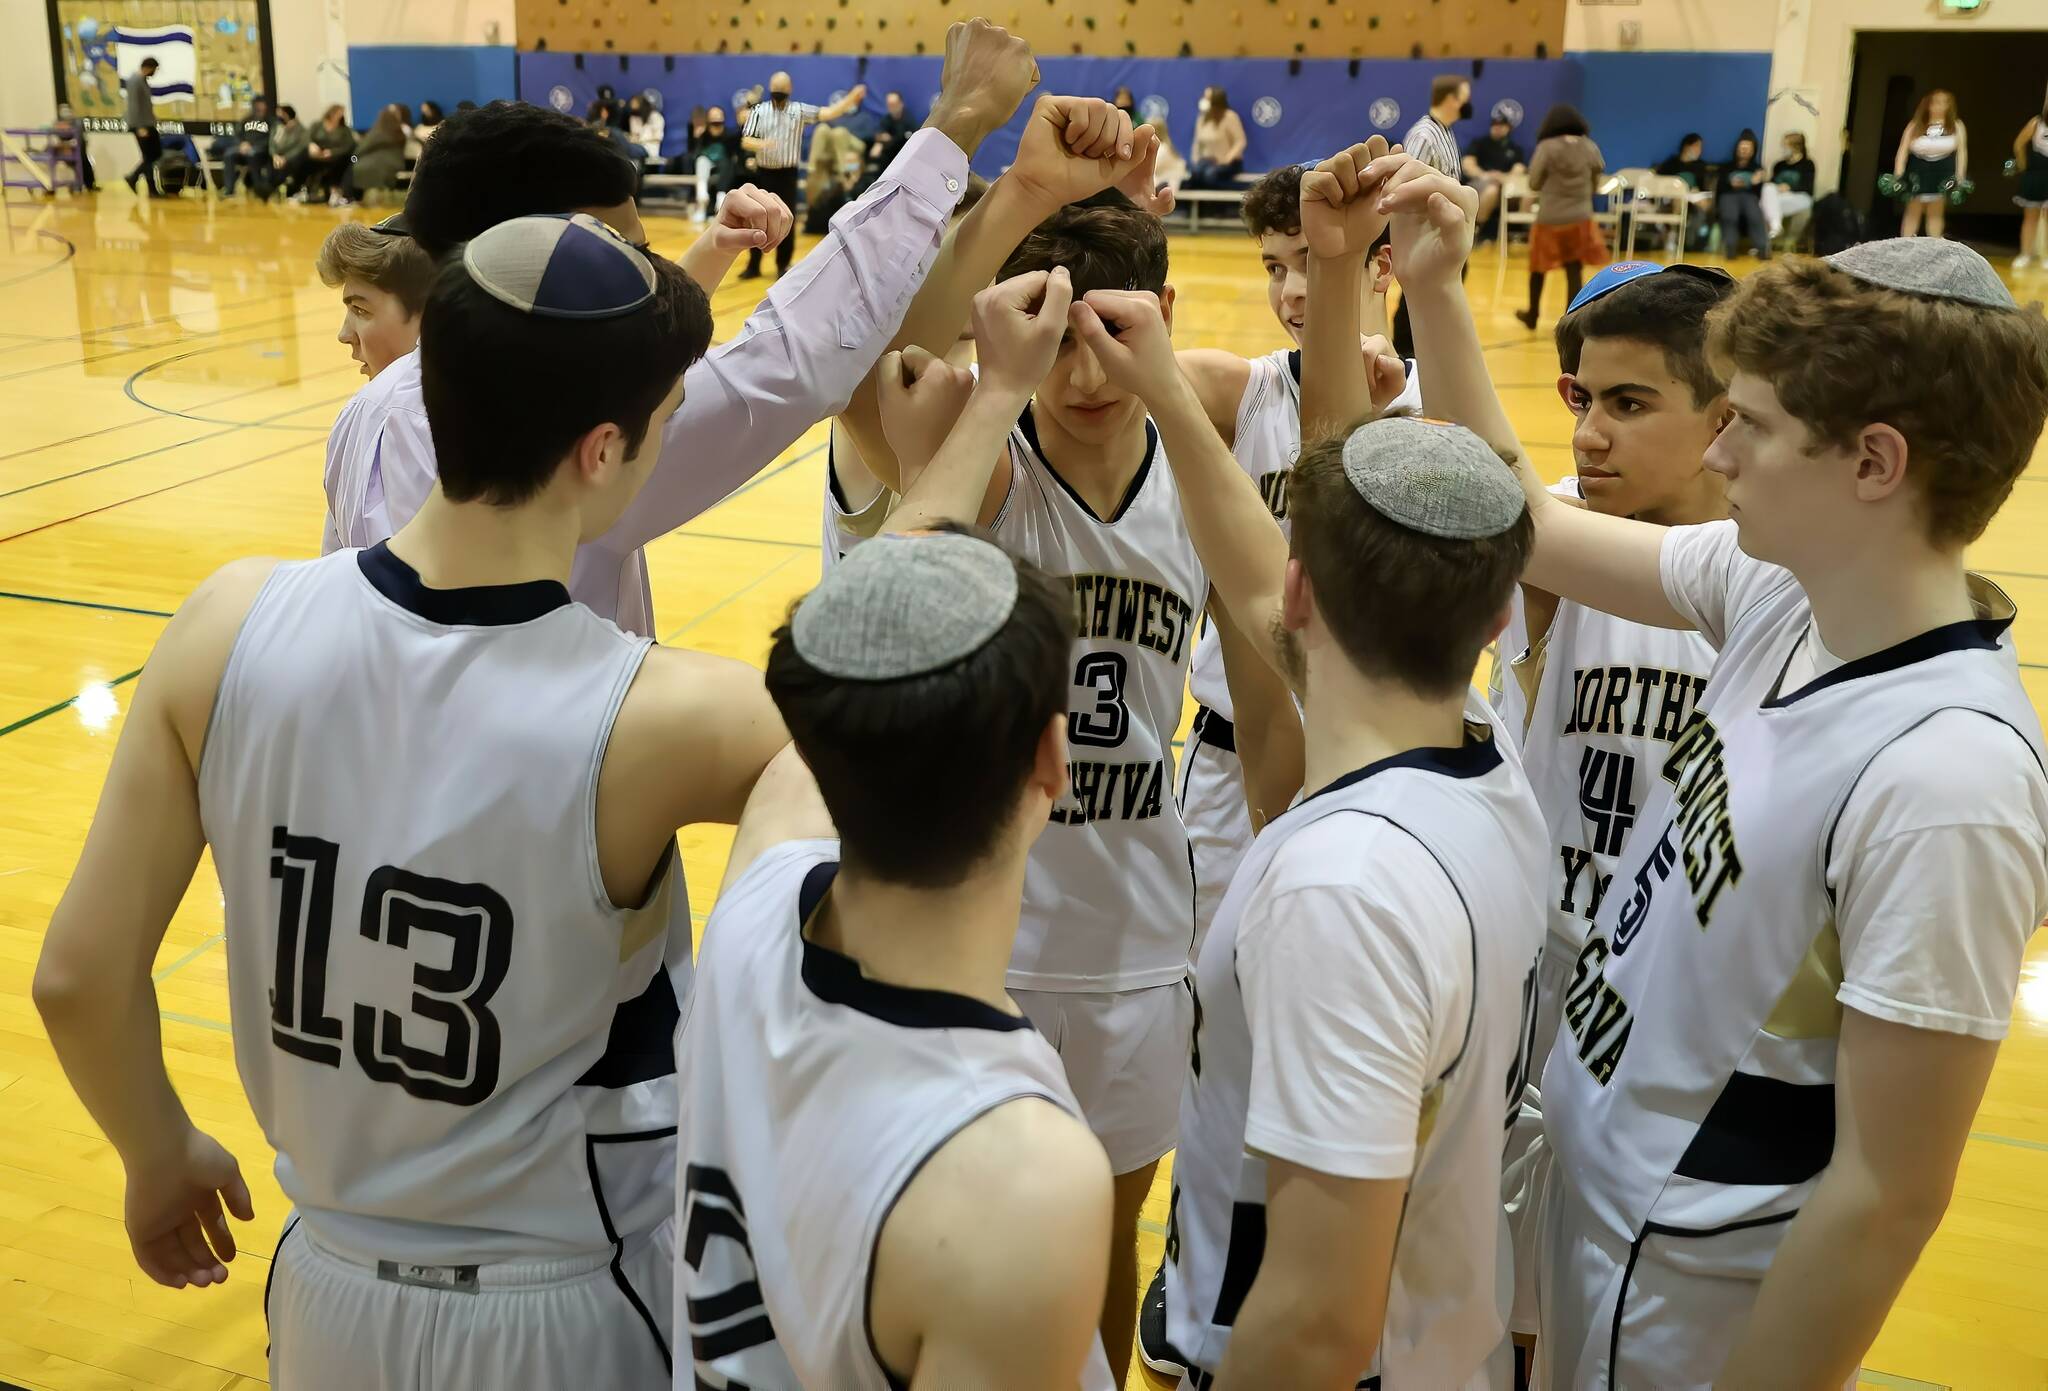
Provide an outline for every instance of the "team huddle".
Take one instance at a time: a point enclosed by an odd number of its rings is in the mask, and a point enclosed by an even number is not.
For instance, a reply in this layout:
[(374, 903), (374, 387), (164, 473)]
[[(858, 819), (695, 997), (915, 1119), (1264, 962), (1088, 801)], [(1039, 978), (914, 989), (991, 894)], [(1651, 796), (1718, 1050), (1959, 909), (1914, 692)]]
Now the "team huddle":
[[(2023, 472), (2048, 417), (2048, 323), (1956, 242), (1880, 242), (1734, 279), (1696, 266), (1613, 265), (1579, 291), (1556, 335), (1577, 478), (1546, 489), (1502, 409), (1462, 285), (1478, 193), (1377, 138), (1255, 185), (1244, 212), (1290, 352), (1178, 351), (1153, 133), (1104, 101), (1038, 96), (1011, 168), (972, 190), (966, 162), (1038, 84), (1026, 45), (983, 20), (953, 26), (928, 127), (717, 349), (707, 297), (738, 253), (789, 234), (780, 200), (742, 189), (681, 263), (652, 254), (609, 149), (567, 118), (505, 103), (452, 117), (420, 161), (404, 233), (439, 260), (417, 346), (350, 400), (330, 442), (322, 558), (236, 561), (202, 584), (166, 628), (138, 688), (77, 873), (50, 927), (35, 992), (65, 1070), (123, 1159), (135, 1259), (173, 1287), (223, 1281), (251, 1201), (232, 1157), (193, 1122), (165, 1074), (150, 964), (206, 849), (222, 884), (237, 1066), (292, 1204), (266, 1288), (272, 1380), (281, 1387), (1117, 1388), (1142, 1357), (1191, 1388), (1840, 1386), (1850, 1381), (1945, 1205), (2048, 894), (2048, 756), (2014, 656), (2012, 603), (1961, 561)], [(643, 547), (709, 508), (829, 419), (824, 575), (749, 664), (657, 644)], [(698, 951), (676, 834), (704, 822), (737, 828)], [(1138, 1301), (1138, 1213), (1164, 1155), (1176, 1153), (1160, 1279)], [(1390, 284), (1413, 325), (1413, 361), (1386, 344)]]

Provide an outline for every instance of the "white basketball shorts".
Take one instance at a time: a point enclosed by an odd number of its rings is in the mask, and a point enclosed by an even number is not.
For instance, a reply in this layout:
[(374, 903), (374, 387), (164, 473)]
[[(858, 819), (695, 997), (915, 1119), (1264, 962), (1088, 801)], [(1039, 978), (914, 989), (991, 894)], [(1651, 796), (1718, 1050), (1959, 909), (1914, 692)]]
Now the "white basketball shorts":
[(1011, 989), (1010, 994), (1043, 1037), (1058, 1051), (1085, 1120), (1105, 1149), (1114, 1175), (1135, 1172), (1171, 1151), (1177, 1136), (1179, 1106), (1189, 1055), (1193, 1013), (1191, 988), (1184, 982), (1105, 994)]

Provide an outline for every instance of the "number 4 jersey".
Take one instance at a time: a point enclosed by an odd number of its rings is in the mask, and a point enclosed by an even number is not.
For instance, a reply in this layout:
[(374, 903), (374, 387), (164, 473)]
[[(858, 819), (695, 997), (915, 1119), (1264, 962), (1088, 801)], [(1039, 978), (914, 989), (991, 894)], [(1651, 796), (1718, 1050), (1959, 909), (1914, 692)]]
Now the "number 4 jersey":
[(1177, 484), (1150, 420), (1146, 421), (1145, 458), (1115, 512), (1101, 518), (1045, 460), (1029, 406), (1008, 441), (1010, 488), (991, 529), (1000, 545), (1072, 585), (1075, 624), (1068, 732), (1071, 785), (1029, 857), (1021, 929), (1009, 979), (1012, 988), (1055, 991), (1122, 991), (1173, 983), (1185, 977), (1194, 924), (1194, 888), (1187, 833), (1175, 801), (1171, 741), (1179, 724), (1198, 616), (1208, 600), (1208, 580), (1183, 518)]
[(199, 770), (200, 812), (223, 887), (236, 1061), (284, 1189), (322, 1244), (358, 1260), (450, 1266), (593, 1252), (657, 1225), (672, 1211), (675, 1027), (690, 960), (686, 898), (672, 857), (637, 909), (611, 905), (599, 875), (595, 834), (597, 780), (615, 716), (649, 646), (573, 602), (557, 582), (436, 591), (383, 545), (278, 567), (250, 609), (224, 671)]

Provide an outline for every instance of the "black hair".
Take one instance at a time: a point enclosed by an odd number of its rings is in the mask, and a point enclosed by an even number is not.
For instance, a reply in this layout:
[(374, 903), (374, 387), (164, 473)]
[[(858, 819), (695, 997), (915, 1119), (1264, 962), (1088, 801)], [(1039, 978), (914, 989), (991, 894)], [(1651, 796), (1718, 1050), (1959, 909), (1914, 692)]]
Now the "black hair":
[(1701, 411), (1726, 392), (1726, 385), (1713, 366), (1707, 351), (1707, 316), (1734, 293), (1735, 281), (1681, 273), (1658, 273), (1632, 281), (1565, 315), (1554, 330), (1561, 371), (1577, 374), (1585, 342), (1591, 339), (1620, 339), (1654, 345), (1661, 350), (1669, 373), (1688, 387), (1693, 407)]
[(1685, 146), (1696, 143), (1704, 145), (1704, 138), (1699, 132), (1688, 132), (1682, 136), (1678, 144), (1678, 148), (1681, 152)]
[(142, 59), (138, 66), (139, 70), (146, 72), (153, 71), (160, 67), (159, 61), (153, 55)]
[(477, 104), (472, 100), (465, 99), (457, 101), (457, 112), (468, 112), (478, 109)]
[[(1743, 128), (1731, 148), (1730, 161), (1731, 165), (1740, 168), (1755, 168), (1760, 166), (1762, 155), (1760, 138), (1752, 128)], [(1736, 152), (1744, 140), (1750, 141), (1751, 153), (1747, 164), (1742, 163), (1737, 156)]]
[(298, 116), (295, 106), (287, 104), (276, 107), (277, 114), (291, 120), (296, 120)]
[(478, 287), (458, 255), (444, 263), (423, 312), (419, 345), (422, 385), (442, 490), (450, 501), (515, 506), (543, 490), (573, 444), (602, 423), (615, 423), (625, 434), (629, 453), (640, 452), (651, 415), (709, 343), (713, 321), (703, 290), (671, 262), (649, 253), (656, 275), (655, 297), (632, 314), (602, 319), (545, 318), (521, 312)]
[(1139, 209), (1113, 188), (1058, 210), (1036, 227), (1012, 253), (996, 277), (999, 282), (1026, 273), (1066, 266), (1071, 274), (1075, 299), (1095, 289), (1164, 291), (1168, 274), (1168, 250), (1163, 224), (1157, 216)]
[(445, 113), (439, 103), (431, 100), (423, 100), (419, 106), (419, 124), (423, 126), (432, 126), (445, 120)]
[(1589, 136), (1589, 129), (1583, 116), (1575, 107), (1561, 103), (1550, 107), (1538, 132), (1538, 140), (1562, 136)]
[(603, 137), (569, 116), (526, 103), (500, 100), (450, 117), (423, 148), (404, 210), (414, 238), (435, 257), (491, 227), (517, 216), (616, 206), (633, 200), (638, 175), (632, 163)]
[(776, 629), (766, 667), (766, 685), (839, 830), (841, 857), (849, 868), (884, 882), (925, 889), (958, 885), (993, 851), (1031, 773), (1046, 727), (1068, 708), (1075, 604), (1069, 584), (1017, 559), (1018, 597), (1007, 622), (973, 654), (937, 671), (895, 681), (852, 681), (819, 672), (797, 652), (789, 622)]

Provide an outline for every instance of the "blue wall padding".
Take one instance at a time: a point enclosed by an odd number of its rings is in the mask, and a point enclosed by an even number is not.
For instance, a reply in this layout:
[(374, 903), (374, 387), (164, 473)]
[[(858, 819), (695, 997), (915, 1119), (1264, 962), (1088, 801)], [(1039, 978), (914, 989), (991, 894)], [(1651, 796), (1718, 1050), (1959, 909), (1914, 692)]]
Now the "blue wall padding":
[[(1720, 164), (1730, 157), (1738, 132), (1746, 126), (1762, 132), (1769, 95), (1770, 52), (1662, 52), (1640, 53), (1584, 52), (1569, 55), (1584, 73), (1581, 110), (1609, 168), (1650, 167), (1675, 152), (1679, 138), (1690, 131), (1704, 135), (1706, 160)], [(1766, 151), (1767, 164), (1776, 155)]]
[[(450, 115), (462, 99), (482, 103), (517, 95), (516, 50), (509, 46), (452, 45), (444, 46), (408, 45), (351, 46), (348, 50), (351, 90), (351, 124), (366, 131), (384, 105), (398, 101), (417, 113), (421, 101), (434, 100)], [(309, 126), (318, 121), (318, 110), (310, 105), (311, 95), (284, 93), (278, 99), (297, 105), (302, 120)]]

